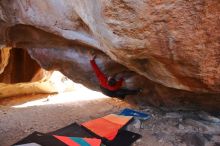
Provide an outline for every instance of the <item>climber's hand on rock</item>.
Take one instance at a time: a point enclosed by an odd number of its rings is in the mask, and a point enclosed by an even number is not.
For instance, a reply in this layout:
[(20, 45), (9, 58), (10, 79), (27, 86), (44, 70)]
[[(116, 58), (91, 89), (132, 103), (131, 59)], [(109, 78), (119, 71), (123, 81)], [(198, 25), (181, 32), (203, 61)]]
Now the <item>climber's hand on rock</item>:
[(92, 55), (92, 60), (95, 60), (96, 59), (96, 55), (94, 55), (96, 54)]
[(89, 53), (93, 61), (94, 60), (96, 59), (96, 55), (94, 50), (90, 50)]

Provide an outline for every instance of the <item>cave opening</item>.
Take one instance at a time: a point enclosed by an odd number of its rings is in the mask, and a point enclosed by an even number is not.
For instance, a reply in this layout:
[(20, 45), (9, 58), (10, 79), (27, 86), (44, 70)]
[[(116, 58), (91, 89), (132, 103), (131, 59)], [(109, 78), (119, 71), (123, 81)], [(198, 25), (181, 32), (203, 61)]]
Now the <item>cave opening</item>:
[(23, 108), (33, 106), (37, 106), (53, 104), (69, 103), (74, 102), (81, 101), (94, 100), (108, 97), (99, 92), (91, 90), (87, 88), (81, 84), (76, 83), (69, 79), (60, 72), (55, 70), (48, 71), (44, 69), (31, 57), (26, 49), (20, 48), (13, 48), (9, 50), (9, 54), (7, 64), (4, 69), (4, 70), (0, 76), (1, 91), (0, 98), (0, 105), (9, 105), (15, 108)]
[[(160, 108), (143, 104), (144, 103), (155, 103), (160, 96), (163, 102), (173, 104), (169, 98), (173, 96), (186, 99), (191, 93), (181, 92), (176, 90), (175, 94), (170, 94), (173, 89), (169, 89), (153, 83), (118, 64), (114, 62), (108, 57), (98, 54), (99, 58), (97, 60), (98, 65), (107, 73), (112, 74), (120, 72), (122, 76), (127, 77), (126, 82), (132, 88), (135, 82), (144, 87), (146, 95), (139, 95), (143, 100), (139, 100), (135, 97), (129, 97), (126, 101), (108, 97), (99, 92), (87, 88), (81, 84), (75, 83), (60, 72), (55, 70), (46, 71), (34, 60), (33, 60), (25, 49), (15, 48), (10, 50), (10, 56), (2, 74), (0, 76), (1, 81), (0, 86), (0, 137), (6, 137), (2, 141), (3, 145), (9, 145), (36, 131), (41, 131), (45, 133), (58, 129), (74, 122), (80, 123), (107, 115), (112, 113), (117, 114), (125, 108), (130, 108), (151, 115), (151, 119), (144, 121), (135, 119), (127, 128), (142, 135), (143, 139), (135, 144), (139, 146), (143, 146), (147, 143), (155, 143), (159, 146), (162, 142), (158, 142), (157, 132), (165, 139), (164, 143), (169, 144), (179, 142), (177, 139), (182, 139), (186, 141), (194, 142), (195, 141), (186, 135), (189, 133), (194, 137), (199, 137), (196, 142), (201, 144), (207, 136), (207, 132), (209, 136), (218, 139), (220, 135), (212, 134), (219, 131), (219, 125), (220, 121), (219, 113), (213, 116), (208, 113), (194, 109), (180, 107), (175, 111), (166, 108), (162, 106)], [(62, 61), (57, 61), (61, 66), (61, 70), (72, 77), (77, 77), (77, 73), (72, 74), (76, 68), (82, 71), (86, 67), (88, 70), (88, 65), (91, 55), (87, 56), (81, 52), (73, 50), (59, 50), (57, 56), (54, 48), (55, 59)], [(87, 72), (79, 75), (83, 76), (90, 75), (84, 80), (95, 81), (91, 72)], [(174, 133), (174, 138), (164, 135), (165, 130), (169, 133)], [(79, 64), (74, 64), (74, 57), (81, 59)], [(46, 66), (54, 66), (49, 63), (54, 63), (52, 59), (46, 62)], [(42, 49), (40, 53), (53, 53), (46, 49)], [(68, 57), (63, 57), (64, 51), (68, 52)], [(209, 127), (208, 132), (204, 127)], [(68, 69), (72, 69), (69, 74)], [(212, 144), (216, 140), (211, 140)], [(196, 131), (201, 133), (194, 133)], [(107, 67), (111, 69), (105, 69)], [(40, 59), (40, 54), (38, 59)], [(137, 103), (131, 104), (133, 102)]]

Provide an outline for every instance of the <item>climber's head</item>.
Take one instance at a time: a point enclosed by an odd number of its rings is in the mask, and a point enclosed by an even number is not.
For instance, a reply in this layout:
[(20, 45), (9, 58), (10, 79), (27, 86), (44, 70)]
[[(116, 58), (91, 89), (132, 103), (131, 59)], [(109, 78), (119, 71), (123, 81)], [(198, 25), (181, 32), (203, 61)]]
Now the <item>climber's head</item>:
[(108, 79), (108, 84), (111, 86), (115, 85), (117, 82), (115, 78), (111, 76), (109, 76)]

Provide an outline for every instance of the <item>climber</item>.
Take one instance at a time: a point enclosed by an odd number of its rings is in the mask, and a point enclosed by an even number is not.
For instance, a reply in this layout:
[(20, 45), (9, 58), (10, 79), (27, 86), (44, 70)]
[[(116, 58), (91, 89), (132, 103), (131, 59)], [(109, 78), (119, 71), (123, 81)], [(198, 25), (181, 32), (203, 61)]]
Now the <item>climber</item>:
[(103, 94), (104, 94), (111, 97), (116, 97), (122, 99), (124, 99), (126, 95), (135, 95), (139, 93), (140, 93), (141, 90), (139, 89), (127, 89), (122, 87), (122, 84), (124, 80), (125, 79), (121, 78), (118, 80), (116, 80), (115, 76), (112, 76), (106, 77), (104, 73), (103, 74), (97, 65), (95, 61), (96, 56), (92, 56), (94, 57), (90, 60), (90, 63), (95, 73), (97, 78), (98, 78), (100, 86), (100, 88)]

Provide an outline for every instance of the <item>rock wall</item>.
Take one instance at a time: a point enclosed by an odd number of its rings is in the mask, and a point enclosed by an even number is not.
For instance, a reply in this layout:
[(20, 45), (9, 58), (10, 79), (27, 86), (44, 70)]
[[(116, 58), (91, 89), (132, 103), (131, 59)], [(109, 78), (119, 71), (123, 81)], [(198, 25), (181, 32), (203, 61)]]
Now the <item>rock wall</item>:
[[(13, 48), (8, 52), (9, 58), (3, 57), (2, 63), (3, 62), (7, 62), (7, 65), (2, 69), (4, 70), (0, 75), (0, 82), (2, 83), (11, 84), (16, 83), (29, 82), (38, 81), (45, 77), (44, 72), (44, 70), (38, 65), (36, 61), (32, 59), (25, 49), (15, 48)], [(2, 54), (3, 55), (5, 51), (4, 50), (6, 49), (3, 49)]]
[(3, 73), (5, 69), (8, 64), (10, 56), (10, 49), (12, 48), (5, 48), (7, 47), (3, 48), (2, 46), (0, 53), (0, 57), (1, 55), (0, 60), (0, 74), (2, 74)]
[(3, 48), (0, 52), (1, 59), (0, 62), (0, 98), (12, 96), (25, 95), (25, 94), (46, 93), (52, 93), (57, 92), (57, 87), (56, 89), (52, 82), (50, 82), (49, 79), (51, 75), (51, 72), (46, 71), (39, 66), (36, 61), (31, 58), (26, 49), (14, 48), (13, 49), (9, 48)]
[[(73, 80), (81, 82), (96, 89), (95, 80), (91, 80), (91, 75), (88, 68), (89, 64), (85, 61), (89, 59), (88, 52), (92, 51), (102, 53), (102, 63), (105, 62), (105, 54), (110, 57), (110, 62), (116, 61), (120, 66), (117, 71), (126, 69), (126, 72), (133, 71), (135, 76), (140, 76), (141, 80), (147, 83), (130, 83), (145, 89), (145, 100), (153, 93), (156, 98), (151, 101), (158, 101), (167, 104), (168, 102), (177, 100), (181, 103), (185, 102), (197, 104), (202, 102), (204, 107), (208, 104), (213, 105), (219, 104), (220, 84), (220, 23), (220, 3), (215, 0), (199, 0), (189, 1), (181, 0), (177, 1), (169, 0), (162, 1), (144, 0), (69, 0), (56, 1), (50, 0), (23, 0), (19, 1), (7, 0), (1, 0), (0, 5), (1, 9), (0, 14), (1, 21), (0, 25), (1, 29), (0, 42), (9, 46), (25, 48), (32, 48), (30, 52), (45, 69), (57, 69), (61, 71)], [(100, 63), (100, 64), (107, 73), (111, 68)]]
[(219, 106), (220, 102), (220, 94), (202, 93), (195, 93), (187, 91), (170, 88), (164, 86), (157, 83), (153, 82), (146, 78), (130, 70), (124, 66), (114, 61), (102, 52), (96, 50), (89, 52), (85, 49), (81, 49), (82, 48), (78, 47), (67, 49), (51, 49), (46, 48), (36, 49), (28, 49), (28, 51), (32, 57), (36, 59), (40, 65), (48, 70), (56, 69), (60, 71), (71, 79), (75, 81), (83, 84), (91, 89), (99, 91), (99, 85), (95, 75), (88, 61), (92, 58), (93, 53), (97, 55), (96, 61), (101, 70), (107, 75), (113, 75), (117, 74), (118, 79), (122, 76), (125, 79), (124, 86), (131, 89), (138, 88), (142, 88), (143, 90), (141, 94), (134, 96), (127, 96), (126, 100), (131, 103), (139, 105), (147, 105), (149, 104), (158, 107), (162, 107), (164, 106), (174, 110), (179, 109), (186, 109), (184, 108), (193, 109), (201, 109), (205, 110), (212, 111), (220, 110)]

